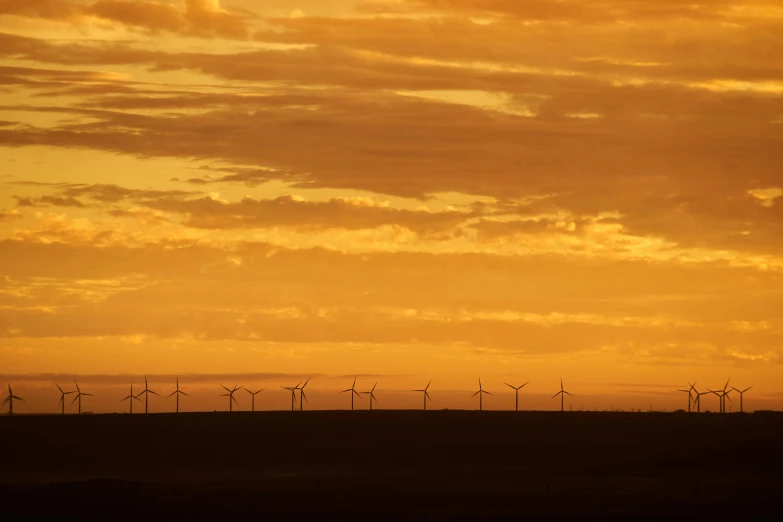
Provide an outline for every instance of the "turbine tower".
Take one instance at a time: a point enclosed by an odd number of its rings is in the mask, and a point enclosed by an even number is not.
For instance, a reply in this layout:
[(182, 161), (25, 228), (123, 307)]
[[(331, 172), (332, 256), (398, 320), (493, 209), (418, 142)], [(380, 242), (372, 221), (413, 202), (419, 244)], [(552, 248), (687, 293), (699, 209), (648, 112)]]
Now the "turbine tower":
[(484, 390), (483, 389), (482, 384), (480, 379), (480, 377), (478, 381), (479, 383), (479, 390), (472, 395), (471, 398), (475, 397), (477, 394), (479, 397), (480, 401), (480, 406), (479, 411), (483, 411), (483, 395), (486, 394), (491, 395), (491, 393)]
[(80, 416), (81, 412), (81, 397), (84, 396), (93, 396), (93, 394), (90, 394), (82, 392), (81, 391), (76, 381), (74, 381), (75, 384), (77, 389), (77, 393), (72, 402), (72, 403), (77, 401), (78, 399), (78, 413)]
[(564, 397), (566, 394), (570, 396), (574, 396), (572, 394), (564, 390), (562, 378), (561, 379), (561, 390), (552, 397), (552, 399), (556, 398), (559, 394), (561, 397), (561, 412), (564, 412)]
[(149, 394), (151, 393), (154, 395), (158, 396), (160, 395), (153, 391), (148, 388), (147, 377), (145, 374), (145, 389), (141, 392), (137, 396), (145, 395), (145, 414), (149, 413), (148, 412), (148, 402)]
[(293, 387), (280, 387), (282, 388), (290, 391), (291, 393), (291, 411), (295, 411), (296, 399), (296, 390), (300, 389), (301, 381), (295, 386)]
[(255, 392), (250, 391), (249, 389), (245, 389), (251, 396), (251, 411), (254, 412), (255, 410), (254, 406), (255, 396), (265, 390), (263, 389), (259, 390)]
[(427, 407), (427, 399), (431, 399), (431, 398), (428, 393), (428, 389), (432, 381), (430, 381), (424, 389), (417, 390), (413, 390), (411, 391), (417, 392), (421, 392), (423, 393), (424, 405), (424, 411), (426, 411)]
[(64, 415), (64, 406), (65, 402), (64, 401), (65, 395), (75, 393), (74, 391), (64, 392), (60, 386), (56, 384), (57, 387), (61, 394), (60, 400), (59, 403), (61, 406), (61, 415)]
[(369, 408), (371, 412), (373, 409), (373, 401), (378, 402), (374, 395), (374, 391), (377, 385), (377, 381), (370, 391), (362, 392), (360, 393), (369, 395), (369, 402), (370, 400)]
[(8, 415), (13, 417), (13, 408), (14, 400), (24, 401), (24, 399), (18, 396), (15, 396), (12, 391), (11, 385), (9, 383), (8, 388), (8, 392), (9, 394), (0, 406), (4, 406), (7, 402), (9, 404), (9, 408)]
[(357, 378), (355, 377), (354, 381), (351, 388), (342, 391), (341, 393), (343, 393), (350, 392), (351, 396), (351, 411), (355, 410), (354, 409), (354, 397), (356, 396), (360, 398), (361, 398), (361, 396), (355, 389), (356, 382)]
[(311, 377), (308, 377), (308, 378), (302, 386), (301, 385), (300, 392), (300, 411), (303, 411), (303, 404), (306, 400), (307, 402), (306, 394), (304, 391), (304, 389), (310, 381)]
[(243, 386), (239, 386), (239, 388), (236, 384), (235, 387), (231, 390), (230, 390), (226, 387), (222, 385), (221, 386), (229, 393), (225, 394), (221, 394), (220, 396), (224, 396), (229, 397), (229, 412), (233, 412), (233, 407), (232, 400), (234, 404), (238, 401), (234, 398), (234, 393), (239, 390), (243, 388)]
[(506, 383), (503, 384), (505, 384), (509, 387), (515, 390), (515, 411), (519, 412), (518, 407), (518, 394), (519, 390), (526, 386), (529, 382), (529, 381), (518, 387), (515, 387), (510, 384)]
[(182, 395), (188, 396), (190, 395), (184, 392), (179, 389), (178, 381), (178, 377), (176, 380), (176, 390), (167, 396), (169, 399), (172, 395), (176, 395), (176, 412), (174, 413), (179, 413), (179, 396)]
[(750, 390), (753, 386), (751, 386), (743, 390), (740, 390), (736, 388), (732, 387), (733, 390), (740, 394), (740, 413), (744, 413), (743, 403), (743, 399), (744, 393)]
[(125, 400), (129, 400), (130, 408), (130, 414), (133, 414), (133, 401), (136, 400), (140, 402), (142, 401), (138, 397), (133, 394), (133, 388), (132, 383), (130, 387), (130, 392), (129, 396), (127, 396), (120, 402), (124, 402)]

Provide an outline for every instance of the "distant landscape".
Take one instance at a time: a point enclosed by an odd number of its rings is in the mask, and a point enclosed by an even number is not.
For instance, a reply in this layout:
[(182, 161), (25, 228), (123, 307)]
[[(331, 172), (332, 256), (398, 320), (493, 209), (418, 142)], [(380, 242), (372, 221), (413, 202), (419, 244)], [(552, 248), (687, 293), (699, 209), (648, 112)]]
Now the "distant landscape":
[(374, 519), (398, 519), (412, 512), (442, 520), (466, 517), (500, 518), (527, 515), (549, 519), (622, 516), (649, 517), (701, 514), (749, 516), (780, 507), (783, 413), (730, 414), (556, 412), (386, 411), (260, 412), (66, 416), (25, 416), (0, 418), (0, 445), (12, 449), (0, 468), (4, 512), (54, 516), (58, 512), (94, 517), (163, 516), (167, 514), (255, 519), (274, 514), (299, 517), (335, 515), (359, 520), (371, 513)]

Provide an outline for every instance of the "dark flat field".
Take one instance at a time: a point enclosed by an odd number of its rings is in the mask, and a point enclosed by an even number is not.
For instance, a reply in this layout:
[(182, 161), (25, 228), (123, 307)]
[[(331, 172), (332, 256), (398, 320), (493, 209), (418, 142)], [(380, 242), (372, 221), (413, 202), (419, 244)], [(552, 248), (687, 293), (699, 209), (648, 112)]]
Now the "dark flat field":
[(424, 520), (694, 520), (694, 516), (716, 520), (778, 520), (783, 504), (783, 414), (706, 414), (559, 412), (380, 411), (370, 412), (261, 412), (5, 417), (0, 419), (0, 507), (4, 521), (36, 518), (123, 520)]

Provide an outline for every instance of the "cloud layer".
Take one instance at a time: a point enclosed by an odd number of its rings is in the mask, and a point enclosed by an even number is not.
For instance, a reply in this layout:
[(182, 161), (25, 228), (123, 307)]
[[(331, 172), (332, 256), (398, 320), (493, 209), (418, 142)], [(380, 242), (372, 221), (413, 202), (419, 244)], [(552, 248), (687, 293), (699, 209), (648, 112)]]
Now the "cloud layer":
[(562, 367), (589, 370), (606, 382), (685, 380), (694, 368), (719, 381), (729, 374), (758, 379), (772, 391), (781, 353), (783, 279), (783, 177), (780, 150), (783, 131), (783, 10), (772, 0), (649, 1), (369, 0), (304, 1), (194, 0), (0, 0), (0, 348), (12, 374), (69, 373), (120, 374), (120, 357), (144, 356), (158, 373), (174, 374), (174, 354), (180, 354), (193, 375), (213, 372), (218, 343), (238, 354), (219, 373), (241, 374), (252, 361), (271, 373), (298, 374), (300, 365), (324, 373), (408, 374), (406, 365), (441, 374), (453, 385), (478, 370), (499, 375), (500, 367), (525, 363), (555, 380)]

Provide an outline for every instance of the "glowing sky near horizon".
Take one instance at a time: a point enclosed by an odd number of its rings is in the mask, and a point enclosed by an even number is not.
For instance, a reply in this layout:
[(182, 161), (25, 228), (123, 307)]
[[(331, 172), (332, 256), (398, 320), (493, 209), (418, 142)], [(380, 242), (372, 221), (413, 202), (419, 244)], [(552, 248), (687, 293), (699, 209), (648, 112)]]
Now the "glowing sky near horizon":
[(187, 409), (219, 409), (218, 380), (247, 377), (245, 384), (269, 388), (268, 407), (287, 407), (286, 386), (314, 373), (313, 408), (344, 407), (339, 391), (358, 373), (365, 387), (378, 380), (389, 393), (383, 407), (418, 407), (419, 397), (404, 395), (431, 379), (443, 395), (437, 407), (469, 407), (478, 376), (497, 396), (484, 402), (489, 409), (513, 406), (513, 395), (502, 383), (529, 381), (530, 407), (553, 409), (561, 375), (579, 399), (572, 407), (676, 408), (685, 405), (679, 389), (695, 379), (707, 387), (754, 385), (751, 408), (783, 408), (783, 146), (783, 6), (776, 0), (320, 0), (0, 0), (0, 382), (29, 397), (27, 411), (48, 411), (57, 394), (53, 379), (84, 378), (100, 391), (94, 411), (121, 411), (127, 382), (148, 373), (165, 389), (173, 375), (190, 375), (197, 392)]

